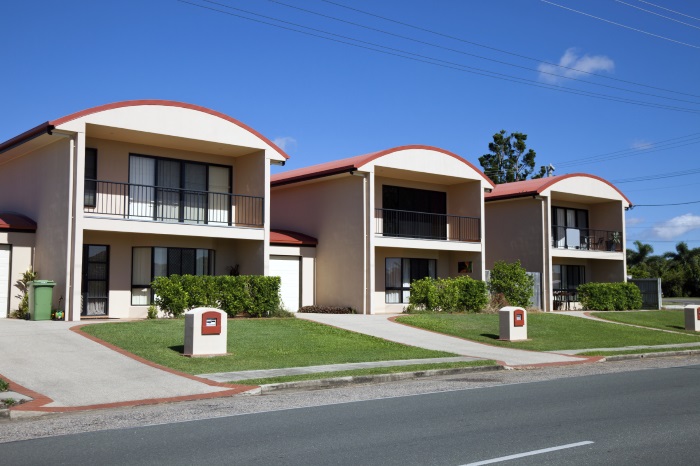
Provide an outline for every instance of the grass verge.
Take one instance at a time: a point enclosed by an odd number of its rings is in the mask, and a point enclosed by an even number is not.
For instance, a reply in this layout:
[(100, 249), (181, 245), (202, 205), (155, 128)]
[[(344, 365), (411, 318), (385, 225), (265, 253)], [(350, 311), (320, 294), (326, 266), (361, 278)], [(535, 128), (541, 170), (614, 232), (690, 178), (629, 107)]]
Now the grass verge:
[(529, 340), (520, 342), (498, 341), (499, 325), (499, 316), (494, 314), (418, 314), (398, 317), (396, 321), (429, 330), (498, 346), (539, 351), (551, 351), (572, 349), (603, 348), (700, 342), (700, 336), (675, 334), (631, 327), (625, 327), (571, 316), (551, 314), (528, 314), (528, 334)]
[(594, 312), (590, 315), (603, 319), (618, 322), (671, 331), (696, 335), (699, 333), (685, 329), (684, 310), (659, 310), (661, 311), (621, 312)]
[(498, 365), (494, 360), (480, 360), (478, 361), (470, 361), (446, 363), (422, 364), (403, 366), (378, 367), (374, 368), (318, 373), (295, 375), (266, 378), (253, 379), (231, 382), (249, 385), (258, 385), (298, 381), (315, 380), (340, 377), (388, 374), (411, 372), (468, 367), (480, 367)]
[(182, 356), (184, 337), (184, 319), (163, 319), (146, 321), (96, 324), (85, 326), (82, 330), (87, 333), (143, 358), (178, 371), (194, 374), (309, 366), (316, 365), (391, 360), (417, 359), (456, 356), (451, 353), (426, 350), (299, 319), (233, 319), (228, 321), (228, 355), (209, 358), (187, 358)]

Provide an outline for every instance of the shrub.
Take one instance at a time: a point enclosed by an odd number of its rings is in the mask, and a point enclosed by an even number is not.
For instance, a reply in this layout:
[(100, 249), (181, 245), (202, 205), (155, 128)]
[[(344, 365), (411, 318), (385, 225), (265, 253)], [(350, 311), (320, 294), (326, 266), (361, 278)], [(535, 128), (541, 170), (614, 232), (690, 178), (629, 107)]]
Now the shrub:
[(147, 319), (156, 319), (158, 315), (158, 311), (156, 305), (152, 304), (148, 306), (147, 315)]
[(0, 379), (0, 392), (8, 391), (9, 389), (9, 383), (3, 379)]
[(526, 308), (530, 306), (533, 293), (534, 279), (526, 273), (526, 271), (520, 264), (520, 260), (513, 263), (507, 263), (503, 261), (499, 261), (495, 263), (490, 275), (489, 284), (489, 289), (491, 293), (502, 293), (511, 306), (517, 306)]
[(496, 313), (502, 309), (503, 307), (510, 306), (510, 304), (506, 298), (503, 293), (494, 293), (490, 295), (488, 303), (486, 307), (486, 313)]
[(280, 288), (280, 278), (265, 276), (209, 276), (173, 275), (169, 277), (158, 277), (153, 281), (152, 286), (155, 296), (155, 304), (168, 315), (175, 317), (181, 316), (186, 310), (198, 307), (218, 307), (232, 317), (240, 313), (247, 313), (253, 317), (284, 316), (286, 312), (282, 312), (279, 292)]
[(30, 267), (23, 273), (21, 278), (17, 281), (16, 286), (20, 291), (20, 294), (15, 297), (20, 298), (20, 303), (17, 310), (11, 313), (11, 317), (23, 319), (28, 315), (29, 309), (28, 300), (29, 296), (28, 291), (29, 283), (37, 278), (38, 273), (34, 271)]
[(355, 314), (357, 313), (355, 309), (351, 307), (333, 306), (319, 306), (315, 305), (313, 306), (305, 306), (301, 307), (298, 311), (300, 313), (309, 313), (332, 314)]
[(411, 292), (406, 312), (477, 312), (483, 310), (488, 300), (485, 283), (466, 277), (434, 279), (428, 277), (420, 280), (415, 280), (411, 285)]
[(157, 277), (151, 284), (155, 297), (155, 304), (168, 315), (172, 317), (180, 317), (189, 307), (189, 297), (182, 284), (179, 275), (173, 275), (169, 277)]
[(580, 285), (577, 289), (580, 303), (584, 309), (605, 311), (616, 310), (629, 310), (640, 309), (642, 306), (642, 300), (641, 293), (638, 287), (631, 283), (621, 282), (623, 283), (589, 283)]

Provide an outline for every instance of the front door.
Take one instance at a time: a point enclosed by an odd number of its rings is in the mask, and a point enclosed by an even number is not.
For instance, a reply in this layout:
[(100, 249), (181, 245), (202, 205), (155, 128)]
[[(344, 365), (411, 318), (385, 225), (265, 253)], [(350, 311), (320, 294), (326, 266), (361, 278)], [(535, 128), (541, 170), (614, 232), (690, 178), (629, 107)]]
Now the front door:
[(81, 316), (108, 316), (108, 296), (109, 288), (108, 284), (109, 268), (109, 246), (103, 245), (84, 245), (83, 256), (83, 264), (82, 295), (83, 295)]

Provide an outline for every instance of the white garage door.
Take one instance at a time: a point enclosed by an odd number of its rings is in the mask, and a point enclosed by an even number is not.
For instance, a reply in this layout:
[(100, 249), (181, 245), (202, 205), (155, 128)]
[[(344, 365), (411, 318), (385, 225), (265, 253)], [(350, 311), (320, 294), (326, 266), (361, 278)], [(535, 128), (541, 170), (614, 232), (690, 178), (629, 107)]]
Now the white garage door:
[(277, 276), (281, 277), (281, 295), (284, 308), (289, 311), (296, 312), (300, 306), (300, 258), (291, 256), (271, 256), (269, 267), (271, 276)]
[(9, 311), (10, 263), (10, 245), (0, 245), (0, 318), (6, 317)]

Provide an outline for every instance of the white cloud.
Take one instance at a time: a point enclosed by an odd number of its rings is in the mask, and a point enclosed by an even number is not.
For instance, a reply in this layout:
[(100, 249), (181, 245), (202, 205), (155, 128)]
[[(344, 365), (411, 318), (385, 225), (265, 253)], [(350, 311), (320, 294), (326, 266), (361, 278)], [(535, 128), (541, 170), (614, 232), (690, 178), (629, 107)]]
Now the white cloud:
[(700, 216), (688, 213), (671, 219), (656, 225), (652, 229), (654, 235), (661, 239), (669, 240), (684, 234), (692, 230), (700, 228)]
[(635, 217), (633, 218), (627, 218), (626, 221), (626, 226), (634, 226), (640, 224), (644, 222), (644, 219), (639, 217)]
[(641, 150), (644, 149), (649, 149), (653, 147), (653, 143), (641, 140), (637, 140), (632, 142), (631, 147), (633, 149)]
[(577, 48), (568, 48), (559, 61), (559, 65), (567, 68), (561, 68), (554, 65), (543, 63), (539, 64), (538, 69), (540, 72), (540, 80), (549, 83), (557, 83), (561, 80), (561, 76), (565, 77), (576, 78), (586, 73), (596, 73), (602, 71), (610, 72), (614, 70), (614, 61), (606, 56), (602, 55), (590, 55), (586, 54), (579, 56)]
[(277, 146), (284, 151), (289, 151), (297, 147), (297, 140), (292, 137), (287, 136), (283, 137), (274, 138), (273, 143)]

